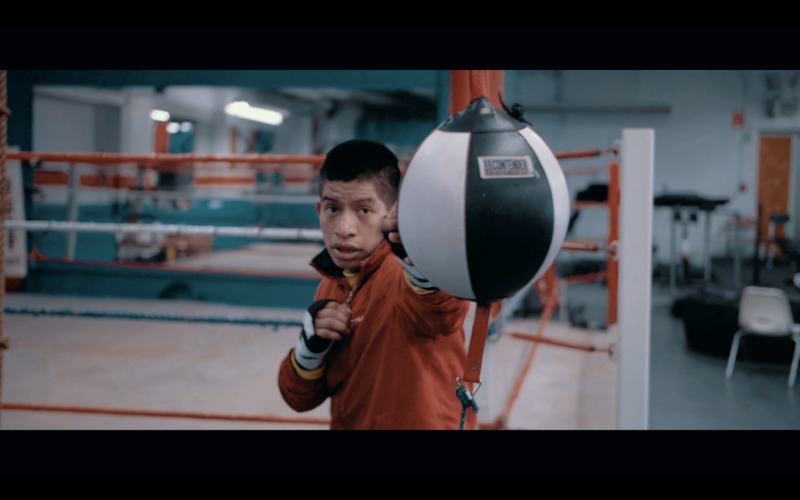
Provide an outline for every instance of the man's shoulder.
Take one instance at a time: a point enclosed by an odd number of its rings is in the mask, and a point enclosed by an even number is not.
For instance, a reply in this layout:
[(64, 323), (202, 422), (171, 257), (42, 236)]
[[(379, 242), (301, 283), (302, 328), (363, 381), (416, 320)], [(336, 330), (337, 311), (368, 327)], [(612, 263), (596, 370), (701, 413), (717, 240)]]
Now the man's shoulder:
[(393, 254), (389, 254), (384, 259), (376, 273), (381, 281), (389, 280), (400, 283), (402, 279), (404, 269), (398, 258)]
[(390, 272), (401, 272), (403, 267), (398, 258), (393, 252), (385, 256), (381, 264), (381, 269), (384, 269)]

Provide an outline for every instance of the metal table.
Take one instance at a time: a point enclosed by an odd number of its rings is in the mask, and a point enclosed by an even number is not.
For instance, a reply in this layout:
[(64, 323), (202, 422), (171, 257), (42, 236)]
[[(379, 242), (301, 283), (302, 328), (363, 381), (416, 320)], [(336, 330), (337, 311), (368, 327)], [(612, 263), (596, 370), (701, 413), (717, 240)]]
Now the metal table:
[[(718, 207), (729, 202), (729, 198), (717, 199), (702, 197), (692, 193), (667, 193), (654, 197), (654, 204), (655, 208), (670, 208), (672, 213), (671, 223), (670, 244), (670, 292), (673, 297), (676, 295), (677, 277), (676, 225), (679, 220), (683, 229), (682, 234), (683, 238), (687, 239), (689, 219), (696, 216), (697, 212), (705, 212), (704, 245), (703, 251), (704, 273), (704, 281), (709, 284), (711, 277), (710, 238), (710, 230), (711, 214), (718, 211)], [(735, 279), (737, 286), (741, 282), (740, 271), (740, 261), (738, 244), (734, 243)], [(736, 211), (727, 212), (737, 218), (737, 226), (739, 215)], [(686, 212), (690, 214), (688, 218), (682, 215)]]

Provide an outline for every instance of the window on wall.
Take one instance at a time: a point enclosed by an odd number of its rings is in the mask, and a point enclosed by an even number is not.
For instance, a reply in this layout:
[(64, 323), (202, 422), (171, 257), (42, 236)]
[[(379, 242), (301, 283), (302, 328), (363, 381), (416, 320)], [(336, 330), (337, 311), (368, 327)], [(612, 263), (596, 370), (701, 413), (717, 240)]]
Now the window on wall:
[(195, 123), (190, 120), (182, 120), (175, 118), (167, 125), (167, 130), (170, 134), (169, 139), (169, 147), (168, 152), (174, 154), (193, 153), (195, 148)]
[(254, 132), (253, 145), (253, 152), (257, 154), (264, 154), (268, 153), (272, 151), (274, 147), (274, 134), (266, 132), (260, 131)]
[[(252, 134), (251, 152), (257, 154), (266, 154), (272, 152), (274, 148), (274, 134), (262, 131), (254, 131)], [(276, 177), (274, 174), (266, 174), (260, 171), (257, 175), (257, 181), (260, 186), (268, 186), (274, 184)]]
[[(184, 120), (174, 116), (167, 125), (167, 132), (169, 133), (168, 146), (168, 153), (173, 154), (182, 154), (193, 153), (195, 149), (195, 123), (191, 120)], [(158, 177), (158, 188), (164, 190), (172, 190), (190, 187), (192, 184), (192, 176), (191, 172), (159, 172)]]

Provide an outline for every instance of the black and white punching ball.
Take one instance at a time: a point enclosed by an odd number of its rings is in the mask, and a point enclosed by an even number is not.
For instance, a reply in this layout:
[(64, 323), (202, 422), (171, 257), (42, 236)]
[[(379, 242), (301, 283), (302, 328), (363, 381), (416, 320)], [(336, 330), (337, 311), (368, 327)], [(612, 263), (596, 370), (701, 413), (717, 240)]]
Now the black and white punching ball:
[(552, 151), (531, 128), (502, 110), (496, 109), (486, 97), (475, 99), (464, 111), (452, 116), (429, 135), (414, 155), (404, 176), (398, 202), (398, 226), (405, 250), (413, 263), (430, 282), (455, 297), (482, 302), (490, 302), (510, 297), (534, 280), (539, 279), (553, 262), (565, 239), (570, 211), (570, 199), (565, 177)]

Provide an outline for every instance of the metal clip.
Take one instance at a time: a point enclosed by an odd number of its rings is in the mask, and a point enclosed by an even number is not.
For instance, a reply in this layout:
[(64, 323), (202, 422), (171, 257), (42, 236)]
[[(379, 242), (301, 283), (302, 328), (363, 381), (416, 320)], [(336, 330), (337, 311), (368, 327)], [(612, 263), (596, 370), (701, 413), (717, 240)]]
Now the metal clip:
[(610, 344), (608, 348), (608, 352), (609, 358), (613, 361), (617, 361), (618, 359), (616, 348), (616, 344)]
[(619, 261), (619, 257), (618, 252), (619, 243), (617, 239), (608, 245), (607, 251), (612, 260), (617, 261)]
[(457, 377), (456, 381), (459, 388), (463, 387), (467, 390), (465, 392), (467, 396), (470, 400), (472, 400), (474, 396), (478, 391), (482, 384), (482, 381), (479, 381), (478, 384), (473, 393), (469, 393), (471, 392), (462, 384), (461, 383), (462, 378), (461, 377)]

